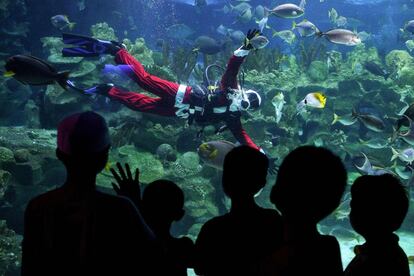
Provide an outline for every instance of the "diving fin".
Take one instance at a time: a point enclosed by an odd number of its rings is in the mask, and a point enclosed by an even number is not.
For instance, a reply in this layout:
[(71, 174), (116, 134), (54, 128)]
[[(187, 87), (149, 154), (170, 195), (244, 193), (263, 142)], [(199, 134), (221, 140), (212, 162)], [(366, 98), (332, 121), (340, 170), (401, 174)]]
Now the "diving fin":
[(62, 33), (63, 43), (76, 46), (72, 47), (62, 48), (62, 55), (65, 57), (98, 57), (102, 54), (110, 53), (109, 51), (110, 47), (113, 47), (113, 43), (110, 41), (101, 40), (86, 36), (66, 33)]

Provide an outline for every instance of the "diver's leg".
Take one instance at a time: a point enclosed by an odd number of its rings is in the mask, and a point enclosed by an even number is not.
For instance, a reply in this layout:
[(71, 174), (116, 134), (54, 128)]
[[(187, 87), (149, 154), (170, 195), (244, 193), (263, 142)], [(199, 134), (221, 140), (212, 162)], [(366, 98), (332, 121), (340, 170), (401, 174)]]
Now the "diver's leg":
[(155, 114), (163, 116), (175, 116), (175, 110), (173, 105), (166, 101), (162, 98), (153, 98), (139, 93), (131, 92), (127, 92), (113, 86), (108, 92), (107, 96), (112, 99), (120, 102), (129, 108), (135, 110), (142, 112)]
[[(174, 103), (176, 94), (179, 88), (179, 84), (162, 79), (147, 73), (141, 63), (138, 61), (124, 49), (121, 50), (116, 53), (115, 61), (119, 64), (125, 64), (131, 66), (134, 73), (133, 79), (140, 87), (153, 94), (165, 99), (168, 99)], [(191, 89), (188, 86), (187, 89)]]

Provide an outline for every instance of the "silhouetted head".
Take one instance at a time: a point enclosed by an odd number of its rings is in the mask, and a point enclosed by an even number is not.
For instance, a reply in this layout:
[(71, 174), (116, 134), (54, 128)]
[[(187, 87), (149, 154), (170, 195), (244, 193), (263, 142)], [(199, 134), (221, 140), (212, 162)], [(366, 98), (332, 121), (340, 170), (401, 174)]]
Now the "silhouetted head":
[(280, 166), (276, 182), (271, 191), (271, 201), (283, 215), (293, 221), (301, 221), (305, 223), (315, 224), (335, 210), (339, 204), (346, 185), (347, 178), (347, 174), (343, 164), (340, 159), (330, 151), (324, 148), (312, 146), (303, 146), (297, 148), (287, 155)]
[(56, 152), (57, 156), (65, 165), (69, 172), (73, 172), (91, 174), (97, 174), (104, 168), (107, 162), (110, 145), (109, 130), (103, 117), (94, 112), (88, 111), (89, 112), (77, 113), (69, 116), (63, 119), (59, 124), (57, 134), (57, 148)]
[(232, 199), (239, 198), (247, 198), (252, 197), (257, 193), (265, 186), (267, 173), (269, 162), (267, 157), (259, 151), (248, 146), (240, 146), (233, 149), (226, 155), (224, 160), (222, 182), (225, 194)]
[(180, 187), (175, 184), (174, 182), (166, 180), (157, 180), (147, 185), (143, 192), (142, 203), (143, 213), (146, 219), (151, 223), (156, 221), (164, 224), (168, 224), (179, 220), (183, 217), (185, 212), (183, 208), (184, 206), (184, 194)]
[(374, 176), (365, 175), (357, 178), (351, 188), (351, 205), (350, 220), (354, 230), (365, 237), (378, 236), (391, 233), (399, 229), (408, 211), (409, 200), (405, 189), (397, 178), (389, 174)]

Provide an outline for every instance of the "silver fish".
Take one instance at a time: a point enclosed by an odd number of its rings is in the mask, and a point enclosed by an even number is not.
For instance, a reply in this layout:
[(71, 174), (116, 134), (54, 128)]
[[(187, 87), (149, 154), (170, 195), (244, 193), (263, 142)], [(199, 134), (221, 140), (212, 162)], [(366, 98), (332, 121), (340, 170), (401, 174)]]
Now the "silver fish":
[(343, 29), (334, 29), (326, 32), (320, 32), (316, 34), (320, 37), (324, 36), (328, 41), (329, 41), (336, 44), (340, 44), (348, 46), (353, 46), (357, 45), (361, 43), (361, 39), (358, 36), (358, 35), (353, 32), (349, 30)]

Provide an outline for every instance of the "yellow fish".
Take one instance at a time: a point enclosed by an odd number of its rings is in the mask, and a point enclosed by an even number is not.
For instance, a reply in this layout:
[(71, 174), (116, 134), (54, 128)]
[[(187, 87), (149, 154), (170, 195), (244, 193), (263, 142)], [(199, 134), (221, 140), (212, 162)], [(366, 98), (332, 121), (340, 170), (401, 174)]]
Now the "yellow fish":
[(323, 93), (319, 92), (314, 92), (306, 95), (306, 96), (303, 100), (298, 103), (297, 110), (300, 111), (307, 107), (319, 108), (321, 109), (325, 107), (327, 98), (326, 97)]
[(4, 72), (3, 76), (6, 77), (12, 77), (16, 74), (12, 71), (7, 71), (5, 72)]
[(112, 164), (109, 160), (106, 164), (104, 170), (105, 168), (105, 171), (109, 172), (112, 165)]

